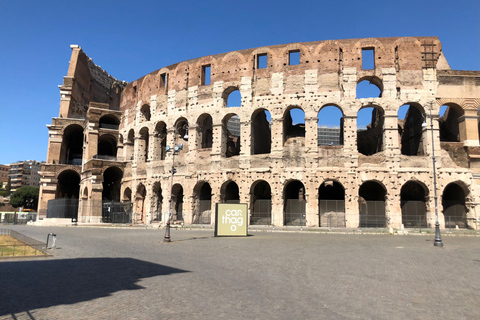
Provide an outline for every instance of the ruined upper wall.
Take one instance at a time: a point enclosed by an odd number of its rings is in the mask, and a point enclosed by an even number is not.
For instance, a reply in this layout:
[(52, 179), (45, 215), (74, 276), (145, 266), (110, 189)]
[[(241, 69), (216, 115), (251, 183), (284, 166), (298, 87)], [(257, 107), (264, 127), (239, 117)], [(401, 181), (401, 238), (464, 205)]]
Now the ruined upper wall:
[[(210, 65), (211, 69), (211, 84), (220, 81), (228, 82), (235, 81), (239, 82), (242, 77), (251, 77), (259, 81), (257, 85), (261, 92), (262, 79), (270, 79), (272, 74), (282, 72), (286, 77), (295, 76), (303, 77), (306, 70), (317, 70), (320, 84), (327, 89), (339, 90), (339, 78), (345, 68), (356, 68), (358, 79), (375, 76), (382, 78), (381, 68), (395, 68), (399, 83), (405, 86), (418, 86), (422, 81), (422, 69), (426, 66), (435, 67), (439, 57), (443, 69), (448, 68), (448, 63), (442, 55), (441, 44), (437, 37), (399, 37), (397, 38), (375, 38), (335, 40), (279, 45), (236, 51), (193, 59), (159, 69), (133, 82), (127, 86), (123, 95), (121, 105), (122, 109), (130, 107), (140, 100), (147, 101), (153, 95), (165, 94), (169, 90), (181, 91), (189, 87), (202, 85), (202, 66)], [(362, 49), (375, 49), (374, 59), (375, 67), (371, 70), (362, 70)], [(289, 51), (300, 51), (300, 65), (289, 65)], [(257, 56), (266, 54), (268, 60), (266, 68), (262, 69), (257, 68), (256, 63)], [(164, 84), (161, 77), (168, 73), (168, 83)]]
[(119, 110), (120, 95), (126, 83), (116, 79), (100, 67), (94, 64), (91, 58), (86, 55), (78, 45), (71, 45), (72, 53), (67, 76), (64, 77), (64, 81), (62, 86), (60, 86), (61, 99), (59, 117), (68, 118), (85, 118), (86, 113), (90, 102), (107, 103), (111, 109)]

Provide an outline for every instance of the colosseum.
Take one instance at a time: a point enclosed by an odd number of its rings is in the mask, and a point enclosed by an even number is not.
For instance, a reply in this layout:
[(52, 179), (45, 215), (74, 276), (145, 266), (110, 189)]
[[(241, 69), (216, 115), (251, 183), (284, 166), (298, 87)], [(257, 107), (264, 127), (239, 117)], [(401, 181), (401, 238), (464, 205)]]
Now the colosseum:
[[(406, 228), (433, 228), (437, 212), (441, 228), (479, 228), (480, 206), (480, 148), (479, 139), (480, 71), (451, 70), (437, 36), (332, 40), (261, 47), (202, 57), (163, 67), (129, 83), (115, 79), (89, 58), (78, 45), (71, 45), (72, 53), (67, 74), (59, 87), (61, 97), (59, 114), (48, 127), (49, 137), (47, 161), (42, 168), (39, 214), (42, 221), (76, 221), (87, 224), (110, 223), (165, 224), (169, 216), (174, 225), (214, 224), (215, 203), (248, 203), (250, 225), (364, 228), (369, 227)], [(365, 98), (359, 95), (359, 87), (366, 83), (379, 92)], [(365, 111), (370, 123), (361, 126), (359, 115)]]

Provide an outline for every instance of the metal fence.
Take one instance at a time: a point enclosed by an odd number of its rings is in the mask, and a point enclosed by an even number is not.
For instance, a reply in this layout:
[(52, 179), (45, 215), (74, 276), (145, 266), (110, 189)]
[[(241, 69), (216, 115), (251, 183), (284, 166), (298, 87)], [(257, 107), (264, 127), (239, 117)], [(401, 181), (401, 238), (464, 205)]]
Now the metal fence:
[(287, 199), (285, 204), (284, 221), (284, 226), (306, 226), (306, 201), (297, 199)]
[(32, 221), (36, 221), (37, 217), (37, 213), (30, 213), (16, 212), (14, 213), (0, 213), (0, 223), (5, 224), (27, 224), (27, 222)]
[(427, 222), (426, 215), (426, 206), (425, 202), (421, 201), (401, 201), (402, 219), (402, 223), (405, 228), (428, 228)]
[(199, 200), (197, 203), (196, 213), (193, 218), (193, 224), (211, 224), (211, 212), (212, 214), (211, 207), (211, 200)]
[(442, 204), (444, 209), (445, 225), (446, 228), (456, 228), (458, 225), (458, 228), (467, 228), (467, 224), (466, 209), (464, 204), (458, 201), (443, 201)]
[(0, 235), (5, 236), (10, 236), (14, 238), (23, 243), (24, 244), (6, 245), (0, 245), (0, 257), (9, 256), (25, 256), (29, 247), (33, 249), (33, 255), (47, 255), (46, 248), (46, 244), (39, 241), (26, 236), (16, 231), (8, 229), (0, 229)]
[(320, 227), (330, 227), (328, 228), (337, 227), (346, 227), (345, 200), (320, 200), (319, 205)]
[(250, 225), (270, 225), (272, 220), (271, 215), (271, 200), (269, 199), (260, 199), (262, 200), (257, 200), (253, 203), (253, 207), (251, 211), (250, 221)]
[(62, 199), (54, 199), (48, 201), (47, 212), (47, 218), (78, 218), (78, 209), (79, 199), (60, 198)]
[(366, 201), (360, 205), (360, 220), (359, 227), (368, 228), (385, 228), (387, 224), (385, 212), (385, 201)]
[(107, 223), (119, 223), (123, 224), (132, 223), (132, 203), (126, 202), (119, 202), (112, 201), (108, 202), (102, 202), (102, 222)]

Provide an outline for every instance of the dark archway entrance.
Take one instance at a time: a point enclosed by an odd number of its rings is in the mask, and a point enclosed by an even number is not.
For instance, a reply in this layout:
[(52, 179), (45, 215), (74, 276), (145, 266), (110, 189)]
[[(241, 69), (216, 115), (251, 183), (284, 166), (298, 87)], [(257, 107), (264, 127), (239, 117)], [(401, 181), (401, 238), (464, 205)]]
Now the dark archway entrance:
[(414, 181), (408, 181), (402, 186), (400, 195), (401, 199), (402, 220), (402, 224), (407, 228), (427, 228), (426, 211), (426, 198), (427, 194), (423, 186), (418, 183)]
[(240, 203), (239, 190), (239, 188), (237, 184), (233, 181), (229, 181), (225, 183), (224, 184), (221, 189), (221, 202), (224, 203)]
[(250, 225), (268, 225), (272, 224), (271, 209), (271, 189), (269, 184), (265, 181), (261, 180), (256, 182), (252, 186), (253, 190), (251, 194), (251, 210)]
[(48, 201), (47, 210), (47, 218), (71, 218), (78, 219), (78, 210), (80, 187), (80, 175), (76, 172), (72, 170), (66, 170), (59, 174), (57, 181), (57, 187), (55, 199)]
[(377, 182), (373, 181), (365, 181), (361, 186), (359, 190), (359, 199), (360, 227), (378, 227), (382, 228), (386, 227), (385, 202), (386, 191), (382, 185)]
[(284, 225), (299, 226), (306, 226), (306, 207), (305, 192), (305, 188), (302, 182), (297, 180), (294, 180), (287, 183), (284, 190)]
[(171, 207), (172, 205), (171, 212), (171, 219), (174, 221), (182, 221), (183, 219), (183, 196), (184, 198), (183, 187), (179, 184), (174, 184), (172, 188), (172, 195), (171, 193), (172, 200)]
[(195, 204), (193, 220), (192, 222), (195, 224), (211, 224), (211, 202), (212, 190), (210, 184), (207, 182), (200, 182), (195, 188), (195, 200), (196, 198)]
[(319, 188), (319, 192), (318, 196), (319, 202), (319, 227), (346, 227), (345, 206), (345, 191), (342, 185), (336, 181), (330, 180), (324, 182)]
[(467, 228), (465, 199), (466, 195), (462, 187), (455, 183), (450, 183), (445, 187), (442, 197), (442, 202), (443, 210), (445, 221), (445, 228), (456, 228), (457, 226), (460, 228)]

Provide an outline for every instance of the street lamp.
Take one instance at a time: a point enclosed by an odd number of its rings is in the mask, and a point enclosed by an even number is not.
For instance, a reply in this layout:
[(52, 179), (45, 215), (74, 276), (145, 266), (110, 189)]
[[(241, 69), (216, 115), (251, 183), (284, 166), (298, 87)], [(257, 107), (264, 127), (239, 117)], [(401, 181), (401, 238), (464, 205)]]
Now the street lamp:
[[(442, 239), (441, 238), (439, 225), (438, 214), (438, 199), (437, 194), (436, 171), (436, 162), (434, 148), (433, 120), (432, 112), (433, 102), (430, 106), (430, 120), (431, 132), (432, 142), (431, 140), (432, 148), (433, 173), (434, 185), (434, 195), (435, 215), (436, 219), (435, 226), (435, 235), (434, 246), (439, 247), (443, 247)], [(422, 126), (426, 127), (427, 125), (426, 120)]]
[[(169, 204), (168, 215), (165, 234), (163, 242), (171, 242), (170, 232), (171, 222), (172, 199), (173, 187), (173, 181), (174, 175), (177, 171), (175, 167), (175, 155), (179, 153), (183, 148), (183, 144), (181, 143), (174, 146), (173, 149), (169, 146), (166, 146), (166, 152), (172, 152), (172, 166), (170, 171), (171, 175), (170, 186), (170, 191)], [(186, 130), (183, 139), (188, 140), (188, 124), (185, 124), (182, 126), (174, 129), (174, 144), (176, 144), (177, 136), (180, 129)]]

